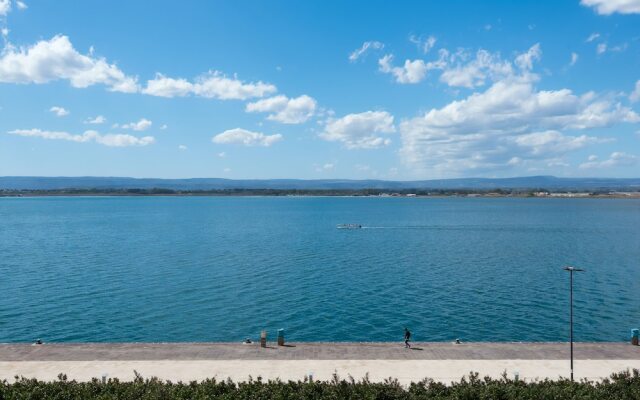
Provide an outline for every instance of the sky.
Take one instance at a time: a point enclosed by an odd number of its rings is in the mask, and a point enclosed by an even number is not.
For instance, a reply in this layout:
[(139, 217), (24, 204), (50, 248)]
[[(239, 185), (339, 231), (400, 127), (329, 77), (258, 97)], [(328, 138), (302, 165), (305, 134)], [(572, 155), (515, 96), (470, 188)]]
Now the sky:
[(542, 175), (569, 177), (640, 177), (640, 0), (478, 1), (264, 1), (104, 1), (0, 0), (2, 48), (0, 55), (0, 176), (119, 176), (173, 178), (199, 177), (405, 180), (468, 177), (504, 177)]

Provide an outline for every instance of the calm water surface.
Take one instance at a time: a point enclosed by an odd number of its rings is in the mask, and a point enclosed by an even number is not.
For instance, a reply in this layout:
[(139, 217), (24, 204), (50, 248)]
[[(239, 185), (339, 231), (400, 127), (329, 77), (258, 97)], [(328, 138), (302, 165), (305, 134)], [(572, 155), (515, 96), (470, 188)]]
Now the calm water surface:
[[(615, 341), (627, 339), (631, 327), (640, 327), (640, 201), (603, 199), (361, 198), (106, 197), (102, 198), (0, 198), (0, 342), (22, 342), (41, 338), (48, 342), (123, 341), (235, 341), (259, 335), (259, 330), (285, 328), (290, 341), (388, 341), (401, 339), (403, 325), (411, 328), (417, 340), (518, 341), (564, 341), (568, 333), (568, 275), (560, 268), (568, 263), (587, 269), (575, 279), (576, 340)], [(366, 228), (358, 230), (337, 230), (339, 223), (360, 223)]]

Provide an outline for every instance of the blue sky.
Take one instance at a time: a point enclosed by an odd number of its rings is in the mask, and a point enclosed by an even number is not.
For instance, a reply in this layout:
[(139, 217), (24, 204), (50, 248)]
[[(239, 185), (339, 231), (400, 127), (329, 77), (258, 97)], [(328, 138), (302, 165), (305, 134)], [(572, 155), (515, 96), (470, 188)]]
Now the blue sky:
[(0, 175), (168, 177), (418, 179), (483, 176), (494, 177), (533, 175), (639, 177), (640, 160), (640, 0), (490, 1), (405, 2), (265, 1), (124, 1), (96, 2), (0, 0), (3, 49), (0, 58)]

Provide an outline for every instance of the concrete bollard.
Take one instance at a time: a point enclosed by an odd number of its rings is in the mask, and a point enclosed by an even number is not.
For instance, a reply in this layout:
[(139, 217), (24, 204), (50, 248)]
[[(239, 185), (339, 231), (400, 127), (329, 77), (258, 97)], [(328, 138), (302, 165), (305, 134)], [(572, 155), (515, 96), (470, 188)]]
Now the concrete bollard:
[(631, 344), (637, 346), (639, 345), (639, 338), (640, 330), (638, 329), (632, 329), (631, 332)]
[(284, 338), (284, 329), (278, 329), (277, 334), (278, 332), (277, 338), (277, 342), (278, 346), (284, 346), (285, 343)]
[(266, 330), (262, 330), (260, 336), (260, 343), (261, 347), (266, 348), (267, 346), (267, 332)]

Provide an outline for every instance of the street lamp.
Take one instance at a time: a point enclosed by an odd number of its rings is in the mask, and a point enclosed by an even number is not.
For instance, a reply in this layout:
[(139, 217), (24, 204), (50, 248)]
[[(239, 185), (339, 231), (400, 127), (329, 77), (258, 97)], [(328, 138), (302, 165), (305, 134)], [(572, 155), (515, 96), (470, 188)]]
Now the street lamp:
[(573, 368), (573, 272), (581, 272), (585, 270), (577, 268), (571, 266), (567, 266), (563, 268), (565, 271), (569, 271), (570, 275), (570, 355), (571, 381), (575, 380), (574, 379)]

